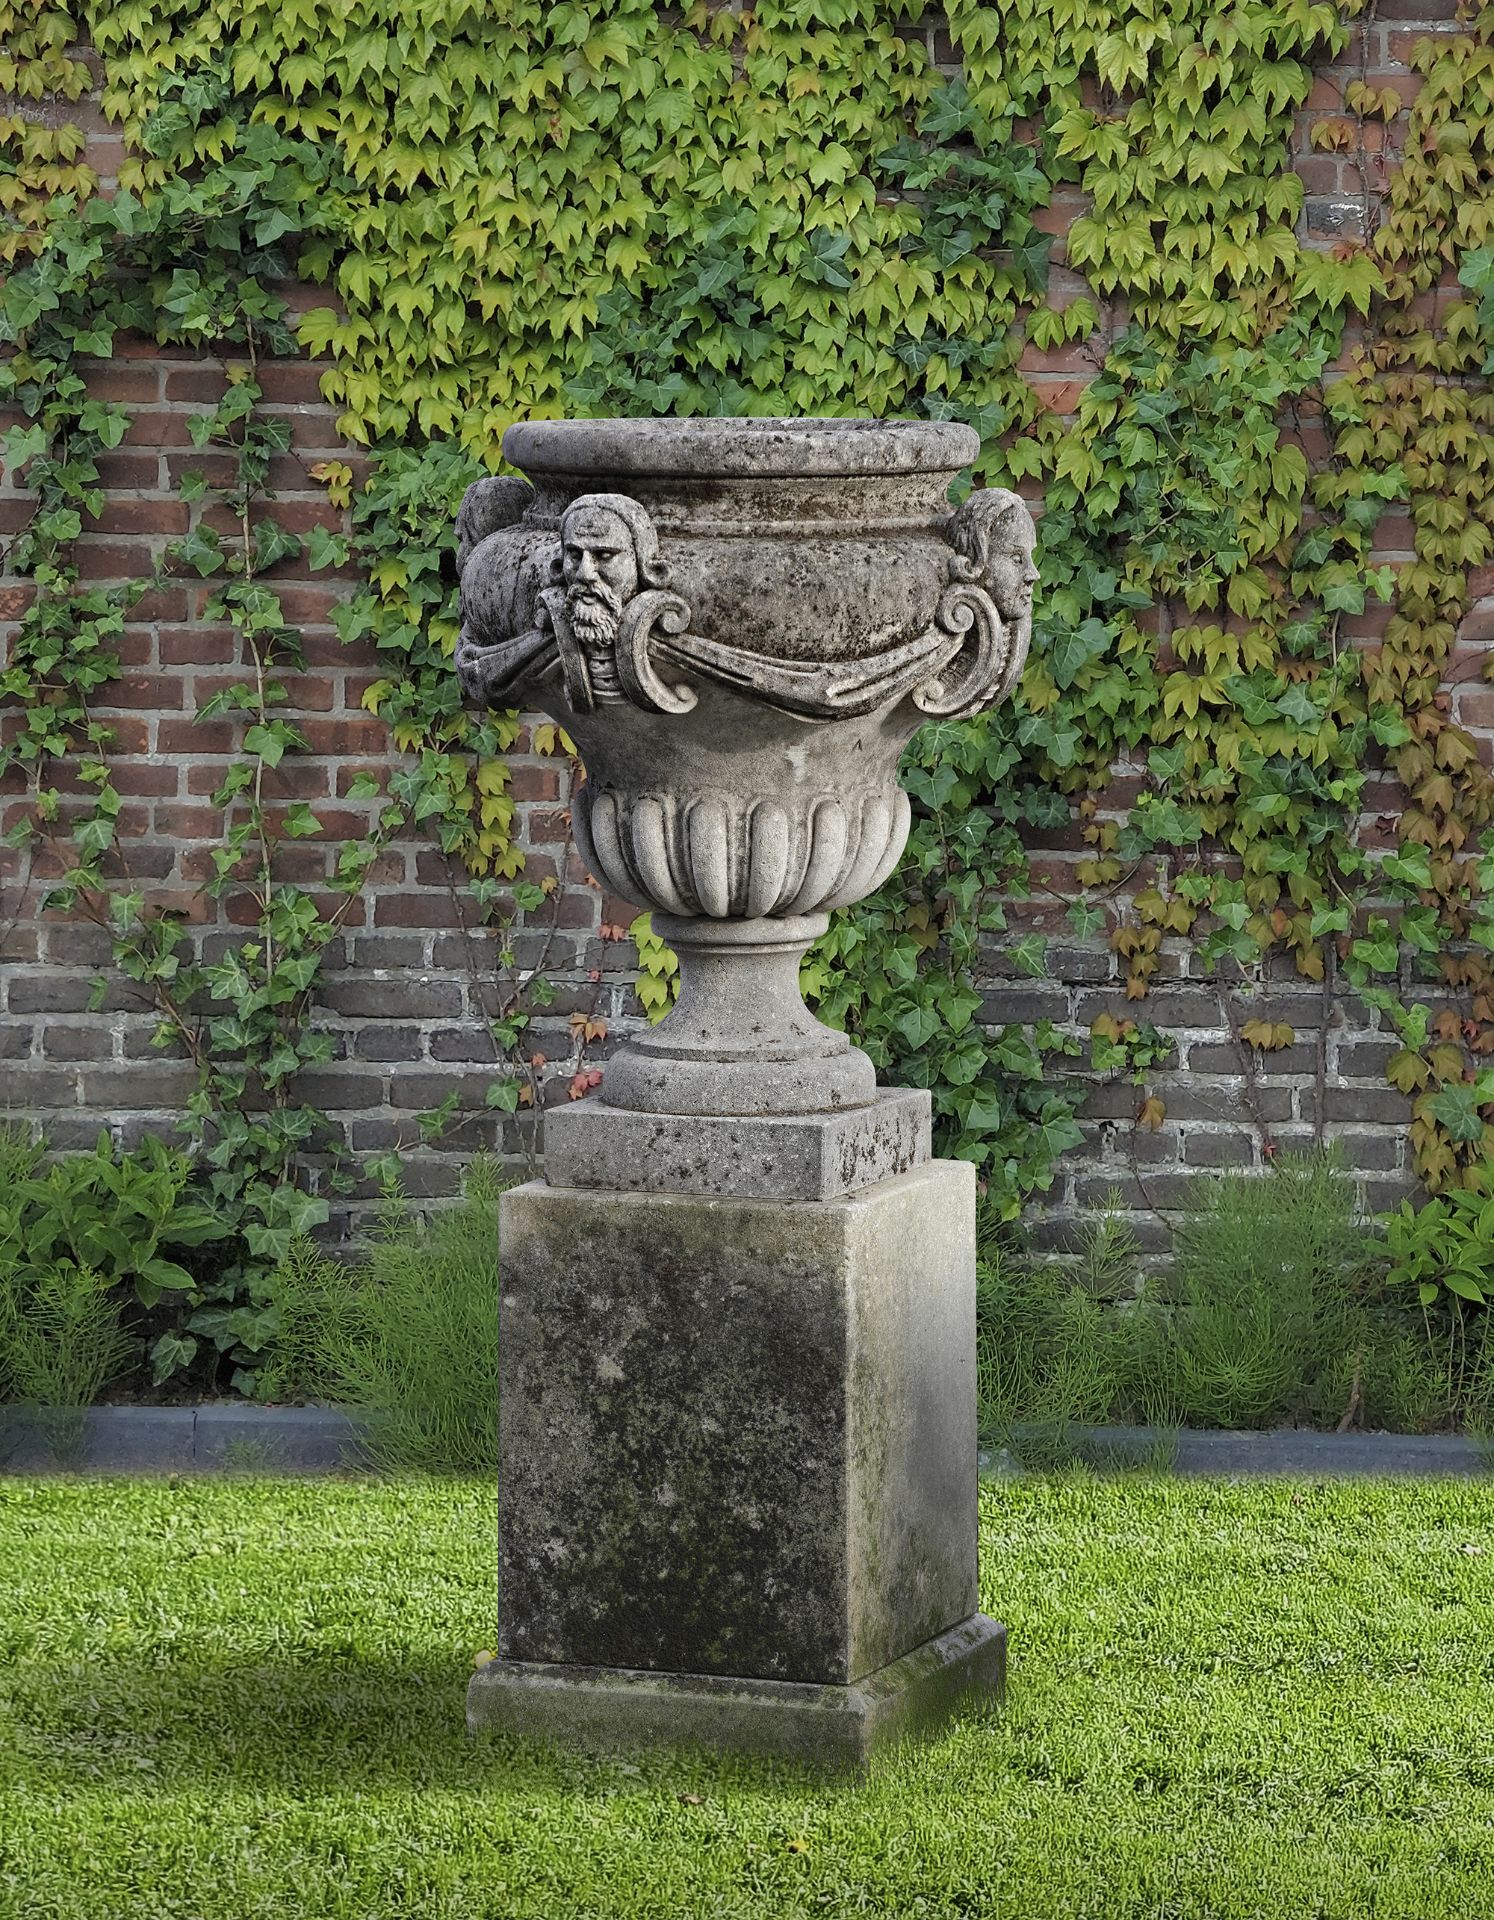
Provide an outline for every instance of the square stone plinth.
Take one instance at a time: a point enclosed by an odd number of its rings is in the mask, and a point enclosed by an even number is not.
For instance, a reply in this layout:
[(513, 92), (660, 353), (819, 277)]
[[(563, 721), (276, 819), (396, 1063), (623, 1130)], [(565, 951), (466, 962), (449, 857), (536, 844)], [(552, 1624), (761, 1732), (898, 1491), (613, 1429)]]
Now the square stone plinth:
[(536, 1181), (501, 1198), (499, 1652), (505, 1662), (847, 1687), (893, 1663), (976, 1614), (976, 1455), (973, 1167), (937, 1160), (841, 1199), (814, 1203), (562, 1189)]
[(549, 1110), (543, 1119), (546, 1178), (554, 1186), (804, 1200), (831, 1199), (896, 1176), (929, 1159), (931, 1151), (931, 1096), (926, 1090), (882, 1089), (870, 1104), (825, 1113), (735, 1117), (670, 1115), (615, 1108), (593, 1099)]
[(1002, 1626), (978, 1614), (860, 1681), (843, 1686), (495, 1661), (472, 1677), (466, 1713), (471, 1730), (492, 1729), (596, 1750), (690, 1746), (779, 1757), (837, 1769), (857, 1769), (893, 1742), (935, 1734), (959, 1712), (988, 1710), (999, 1701), (1004, 1684), (1006, 1636)]

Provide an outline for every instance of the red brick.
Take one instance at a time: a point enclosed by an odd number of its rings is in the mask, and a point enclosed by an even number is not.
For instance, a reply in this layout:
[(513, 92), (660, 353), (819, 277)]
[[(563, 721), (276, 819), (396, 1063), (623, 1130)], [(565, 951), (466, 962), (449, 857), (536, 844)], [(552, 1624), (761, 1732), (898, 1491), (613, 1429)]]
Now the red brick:
[(168, 370), (165, 385), (165, 397), (168, 402), (199, 402), (214, 405), (222, 398), (228, 383), (225, 370), (220, 364)]
[(155, 570), (156, 549), (147, 538), (109, 540), (96, 535), (85, 534), (75, 546), (75, 556), (81, 578), (105, 581), (124, 581), (151, 577)]
[(560, 794), (560, 778), (557, 770), (549, 766), (521, 764), (512, 768), (510, 780), (506, 792), (517, 801), (549, 802), (558, 799)]
[(112, 734), (111, 753), (144, 755), (149, 752), (149, 730), (147, 721), (127, 716), (109, 715), (105, 722)]
[(146, 364), (121, 365), (111, 364), (85, 363), (81, 368), (91, 398), (136, 405), (155, 403), (160, 399), (161, 378), (159, 367)]
[(180, 767), (174, 763), (155, 762), (139, 758), (118, 757), (112, 761), (112, 773), (115, 786), (121, 793), (139, 797), (176, 795), (180, 782)]
[(1471, 608), (1458, 629), (1459, 642), (1481, 642), (1494, 641), (1494, 603), (1486, 601)]
[(100, 455), (96, 461), (101, 484), (107, 487), (141, 490), (155, 489), (159, 483), (159, 456), (153, 453), (132, 453), (113, 452)]
[(135, 414), (122, 444), (136, 446), (166, 446), (183, 447), (191, 445), (185, 414), (161, 408), (146, 408)]
[(190, 528), (190, 511), (185, 503), (169, 497), (155, 496), (131, 498), (112, 495), (107, 497), (98, 516), (84, 516), (84, 529), (106, 533), (145, 533), (173, 536), (184, 535)]
[(1455, 22), (1439, 21), (1414, 30), (1390, 32), (1386, 38), (1386, 50), (1390, 59), (1408, 66), (1414, 63), (1417, 48), (1425, 41), (1430, 41), (1433, 52), (1440, 51), (1440, 43), (1458, 31)]
[(266, 403), (324, 405), (320, 388), (320, 380), (326, 369), (308, 361), (277, 361), (263, 364), (259, 372), (259, 381)]
[(158, 750), (164, 754), (231, 754), (238, 750), (240, 730), (236, 724), (226, 719), (204, 722), (193, 719), (177, 719), (166, 715), (159, 721), (157, 734)]
[(325, 720), (309, 719), (302, 728), (312, 751), (340, 757), (347, 754), (392, 753), (388, 726), (373, 716), (348, 714)]
[(127, 673), (95, 694), (95, 706), (100, 712), (118, 708), (131, 708), (154, 712), (160, 710), (170, 711), (182, 709), (184, 690), (179, 676), (147, 673)]
[(1028, 343), (1023, 347), (1018, 363), (1018, 370), (1026, 375), (1058, 375), (1088, 379), (1093, 377), (1097, 370), (1093, 357), (1085, 353), (1082, 345), (1076, 343), (1045, 350)]
[(168, 357), (166, 350), (152, 338), (135, 334), (117, 334), (112, 349), (111, 360), (128, 359), (140, 359), (163, 360)]
[(173, 488), (179, 486), (184, 476), (190, 473), (200, 474), (212, 487), (228, 487), (234, 484), (236, 473), (236, 459), (230, 454), (212, 449), (192, 450), (186, 452), (169, 454), (165, 456), (170, 483)]
[(221, 627), (163, 627), (159, 630), (158, 641), (160, 658), (163, 665), (191, 665), (220, 668), (239, 666), (239, 637), (233, 629)]
[(224, 823), (222, 810), (211, 807), (194, 807), (177, 803), (157, 805), (153, 810), (153, 828), (156, 833), (180, 841), (196, 840), (216, 842), (220, 838)]
[(1090, 383), (1089, 379), (1056, 380), (1041, 376), (1031, 381), (1035, 394), (1043, 406), (1050, 411), (1062, 415), (1071, 414), (1077, 406), (1080, 398)]
[(167, 584), (151, 590), (141, 598), (133, 610), (133, 618), (138, 621), (169, 622), (184, 621), (188, 616), (186, 589), (179, 586)]
[[(332, 608), (350, 597), (345, 589), (329, 584), (317, 582), (288, 581), (277, 588), (286, 620), (295, 624), (325, 623), (330, 620)], [(346, 658), (347, 652), (340, 641), (333, 640), (333, 651)]]
[(373, 922), (374, 926), (395, 926), (444, 928), (460, 926), (460, 917), (457, 905), (443, 888), (424, 892), (398, 892), (379, 895), (374, 904)]
[(292, 531), (303, 532), (315, 527), (324, 527), (333, 532), (346, 531), (346, 515), (323, 500), (308, 499), (278, 499), (259, 517), (270, 518)]

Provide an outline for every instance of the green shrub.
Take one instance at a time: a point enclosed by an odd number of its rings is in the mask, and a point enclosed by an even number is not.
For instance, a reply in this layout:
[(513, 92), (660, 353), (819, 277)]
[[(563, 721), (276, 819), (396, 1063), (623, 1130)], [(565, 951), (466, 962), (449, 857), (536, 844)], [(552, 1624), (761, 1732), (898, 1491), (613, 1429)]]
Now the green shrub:
[(0, 1402), (25, 1406), (59, 1464), (73, 1465), (81, 1454), (85, 1414), (107, 1384), (128, 1366), (137, 1348), (121, 1329), (119, 1303), (107, 1280), (91, 1269), (61, 1262), (39, 1272), (0, 1274)]
[(79, 1241), (69, 1234), (48, 1234), (49, 1209), (36, 1198), (37, 1190), (57, 1191), (34, 1177), (46, 1147), (21, 1126), (0, 1124), (0, 1403), (24, 1406), (46, 1422), (45, 1438), (63, 1464), (75, 1458), (81, 1445), (84, 1412), (134, 1357), (135, 1345), (120, 1328), (120, 1301), (108, 1277), (76, 1256)]
[(478, 1159), (468, 1171), (460, 1204), (422, 1220), (395, 1198), (386, 1207), (379, 1237), (366, 1260), (355, 1264), (328, 1255), (306, 1240), (296, 1240), (276, 1271), (269, 1291), (279, 1316), (277, 1351), (260, 1382), (266, 1397), (295, 1393), (340, 1402), (369, 1416), (367, 1451), (378, 1466), (443, 1471), (495, 1470), (497, 1461), (498, 1172), (492, 1163)]
[(14, 1124), (0, 1127), (0, 1266), (37, 1277), (60, 1265), (92, 1270), (108, 1285), (128, 1289), (143, 1307), (154, 1307), (166, 1292), (191, 1290), (195, 1276), (171, 1254), (225, 1238), (230, 1230), (188, 1190), (193, 1170), (188, 1155), (150, 1137), (137, 1148), (121, 1154), (107, 1131), (100, 1131), (93, 1151), (63, 1154), (38, 1173), (46, 1144)]
[[(1420, 1429), (1441, 1425), (1473, 1395), (1457, 1396), (1437, 1345), (1380, 1290), (1385, 1251), (1371, 1224), (1356, 1216), (1353, 1182), (1331, 1152), (1284, 1159), (1268, 1173), (1230, 1172), (1208, 1183), (1198, 1206), (1175, 1227), (1173, 1269), (1138, 1286), (1138, 1248), (1113, 1210), (1097, 1217), (1075, 1262), (1035, 1264), (995, 1248), (984, 1250), (977, 1283), (982, 1433), (1029, 1460), (1063, 1457), (1075, 1451), (1074, 1427), (1111, 1421), (1159, 1426), (1254, 1427), (1294, 1421)], [(1470, 1386), (1476, 1379), (1494, 1417), (1494, 1341), (1482, 1372), (1464, 1360)]]
[(1009, 1447), (1031, 1464), (1067, 1456), (1072, 1427), (1108, 1420), (1126, 1392), (1131, 1331), (1114, 1304), (1117, 1297), (1134, 1292), (1138, 1249), (1126, 1223), (1107, 1210), (1086, 1231), (1077, 1263), (1031, 1262), (998, 1243), (983, 1245), (977, 1271), (977, 1351), (980, 1431), (985, 1443)]

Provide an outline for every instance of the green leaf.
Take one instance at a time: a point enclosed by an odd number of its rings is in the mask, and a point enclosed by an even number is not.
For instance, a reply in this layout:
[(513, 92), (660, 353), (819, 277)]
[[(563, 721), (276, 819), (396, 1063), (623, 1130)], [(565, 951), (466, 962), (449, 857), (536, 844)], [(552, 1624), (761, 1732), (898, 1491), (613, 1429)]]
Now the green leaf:
[(168, 1330), (160, 1336), (150, 1349), (151, 1375), (153, 1384), (161, 1385), (172, 1375), (191, 1364), (198, 1350), (198, 1341), (190, 1335)]
[(1473, 1086), (1454, 1084), (1442, 1088), (1428, 1098), (1427, 1106), (1455, 1142), (1465, 1143), (1481, 1139), (1483, 1126), (1478, 1111), (1477, 1097)]

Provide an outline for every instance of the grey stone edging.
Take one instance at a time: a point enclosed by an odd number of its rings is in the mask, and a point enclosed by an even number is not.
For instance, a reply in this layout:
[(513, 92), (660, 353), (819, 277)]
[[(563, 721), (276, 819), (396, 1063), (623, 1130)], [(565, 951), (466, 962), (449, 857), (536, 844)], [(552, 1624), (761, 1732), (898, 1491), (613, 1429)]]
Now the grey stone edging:
[(980, 1452), (982, 1474), (1010, 1473), (1051, 1460), (1076, 1459), (1100, 1466), (1146, 1465), (1186, 1476), (1301, 1476), (1330, 1478), (1438, 1476), (1470, 1477), (1494, 1472), (1494, 1442), (1457, 1434), (1410, 1435), (1384, 1432), (1327, 1433), (1309, 1429), (1275, 1429), (1259, 1431), (1214, 1431), (1149, 1427), (1076, 1426), (1065, 1428), (1017, 1428), (1010, 1446)]
[[(319, 1473), (365, 1468), (364, 1421), (337, 1406), (271, 1407), (225, 1403), (195, 1407), (99, 1406), (84, 1413), (81, 1430), (63, 1414), (0, 1407), (0, 1474), (46, 1471), (62, 1463), (79, 1469), (129, 1473), (252, 1470)], [(997, 1476), (1048, 1460), (1077, 1459), (1101, 1466), (1146, 1465), (1183, 1475), (1312, 1476), (1327, 1478), (1435, 1476), (1470, 1477), (1494, 1472), (1494, 1442), (1450, 1434), (1324, 1433), (1300, 1428), (1242, 1432), (1099, 1426), (1018, 1429), (1013, 1447), (981, 1451), (982, 1473)]]
[(339, 1407), (261, 1406), (226, 1403), (194, 1407), (94, 1406), (79, 1417), (48, 1409), (0, 1409), (0, 1472), (34, 1472), (59, 1466), (109, 1472), (154, 1472), (243, 1470), (329, 1472), (366, 1465), (359, 1443), (365, 1426), (358, 1417)]

